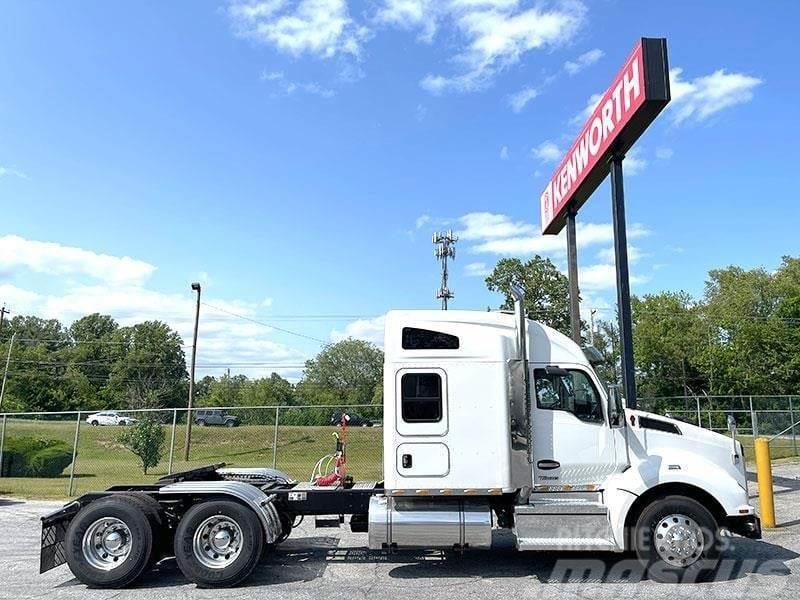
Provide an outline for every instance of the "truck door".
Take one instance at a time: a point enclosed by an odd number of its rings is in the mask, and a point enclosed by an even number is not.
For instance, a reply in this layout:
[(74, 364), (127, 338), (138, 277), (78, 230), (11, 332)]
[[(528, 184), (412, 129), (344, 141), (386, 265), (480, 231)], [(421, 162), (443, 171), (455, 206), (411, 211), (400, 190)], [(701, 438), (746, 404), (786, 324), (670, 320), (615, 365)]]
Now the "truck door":
[(403, 369), (398, 372), (396, 381), (398, 402), (396, 404), (395, 422), (398, 435), (395, 460), (397, 473), (403, 478), (444, 478), (450, 471), (450, 454), (447, 442), (447, 435), (449, 426), (448, 411), (448, 388), (445, 370), (434, 368), (428, 369)]
[(534, 448), (534, 486), (591, 486), (601, 484), (611, 474), (622, 468), (624, 459), (618, 461), (615, 450), (614, 432), (608, 425), (604, 416), (603, 399), (589, 373), (580, 369), (563, 369), (554, 367), (534, 368), (534, 383), (531, 401)]

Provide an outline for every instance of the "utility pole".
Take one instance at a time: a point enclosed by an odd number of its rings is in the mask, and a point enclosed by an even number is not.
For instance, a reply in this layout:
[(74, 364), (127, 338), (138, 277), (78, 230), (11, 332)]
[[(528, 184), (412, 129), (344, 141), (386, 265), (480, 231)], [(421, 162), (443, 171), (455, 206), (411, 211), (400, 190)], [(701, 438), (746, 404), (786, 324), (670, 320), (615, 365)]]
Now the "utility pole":
[(452, 230), (445, 232), (434, 232), (432, 241), (435, 246), (434, 256), (441, 262), (441, 284), (436, 297), (442, 301), (442, 310), (448, 310), (448, 300), (454, 298), (454, 294), (448, 287), (448, 258), (455, 260), (455, 244), (458, 240), (457, 236), (453, 234)]
[(5, 315), (10, 313), (10, 311), (6, 309), (5, 305), (4, 304), (0, 310), (0, 332), (2, 332), (2, 328), (4, 323), (5, 317)]
[(6, 363), (3, 377), (2, 382), (2, 387), (0, 387), (0, 411), (2, 408), (2, 403), (3, 401), (9, 367), (10, 359), (15, 337), (15, 333), (13, 333), (10, 341), (8, 350)]
[(195, 369), (196, 353), (199, 319), (199, 315), (201, 294), (201, 285), (197, 282), (191, 283), (191, 289), (197, 293), (193, 340), (191, 360), (189, 388), (187, 415), (187, 422), (184, 453), (184, 461), (188, 461), (189, 457), (191, 432), (193, 419), (192, 412), (194, 389)]

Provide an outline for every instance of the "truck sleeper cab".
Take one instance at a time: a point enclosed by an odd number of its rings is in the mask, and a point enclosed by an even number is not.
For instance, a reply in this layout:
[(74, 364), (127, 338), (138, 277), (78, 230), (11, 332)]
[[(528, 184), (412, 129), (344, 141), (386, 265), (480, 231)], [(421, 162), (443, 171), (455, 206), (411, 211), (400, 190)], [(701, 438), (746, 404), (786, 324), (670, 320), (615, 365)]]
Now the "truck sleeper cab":
[(157, 558), (173, 554), (186, 577), (202, 586), (235, 586), (251, 573), (263, 548), (285, 540), (299, 516), (318, 516), (318, 525), (337, 526), (349, 515), (352, 531), (367, 532), (369, 548), (491, 548), (494, 527), (512, 529), (518, 550), (634, 550), (652, 578), (697, 580), (712, 574), (719, 556), (721, 529), (760, 538), (760, 523), (748, 501), (742, 446), (729, 438), (682, 422), (622, 407), (603, 387), (581, 349), (563, 334), (523, 317), (520, 293), (515, 314), (456, 311), (390, 311), (385, 320), (383, 482), (340, 482), (335, 488), (295, 482), (273, 469), (226, 469), (220, 464), (170, 476), (150, 486), (118, 486), (79, 498), (43, 520), (42, 571), (66, 561), (78, 579), (94, 586), (119, 587), (131, 583)]

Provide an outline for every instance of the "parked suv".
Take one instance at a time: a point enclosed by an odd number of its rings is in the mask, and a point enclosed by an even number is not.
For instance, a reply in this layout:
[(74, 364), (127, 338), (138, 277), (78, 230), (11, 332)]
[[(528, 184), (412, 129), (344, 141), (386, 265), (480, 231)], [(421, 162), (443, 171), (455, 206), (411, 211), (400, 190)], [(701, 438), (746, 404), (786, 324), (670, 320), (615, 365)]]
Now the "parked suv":
[(108, 425), (127, 425), (136, 422), (136, 419), (130, 416), (122, 415), (115, 411), (101, 411), (103, 412), (94, 413), (87, 416), (86, 422), (93, 426)]
[(194, 411), (194, 423), (199, 426), (214, 425), (230, 427), (237, 427), (240, 423), (240, 419), (233, 415), (225, 414), (223, 410), (217, 409), (202, 409)]

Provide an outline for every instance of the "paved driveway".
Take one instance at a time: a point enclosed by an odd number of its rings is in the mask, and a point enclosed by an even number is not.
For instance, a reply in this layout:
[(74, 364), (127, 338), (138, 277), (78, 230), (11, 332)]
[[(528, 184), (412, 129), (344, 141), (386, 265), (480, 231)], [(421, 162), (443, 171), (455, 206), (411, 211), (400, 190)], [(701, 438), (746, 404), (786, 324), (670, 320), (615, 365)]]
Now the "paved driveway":
[(800, 582), (800, 465), (782, 465), (775, 468), (776, 506), (780, 528), (767, 532), (763, 541), (732, 538), (718, 581), (701, 584), (656, 584), (629, 573), (636, 564), (627, 557), (612, 555), (564, 553), (516, 553), (511, 537), (497, 531), (495, 550), (460, 554), (436, 552), (402, 552), (390, 555), (366, 550), (365, 534), (352, 534), (347, 530), (315, 529), (309, 519), (260, 566), (254, 578), (243, 588), (224, 590), (201, 590), (184, 580), (172, 560), (164, 561), (133, 590), (88, 590), (74, 579), (65, 565), (43, 575), (38, 575), (39, 516), (53, 509), (58, 503), (0, 499), (0, 598), (102, 599), (233, 598), (240, 600), (273, 598), (343, 600), (379, 598), (427, 600), (477, 598), (560, 598), (575, 596), (595, 600), (656, 597), (709, 599), (760, 598), (797, 598)]

